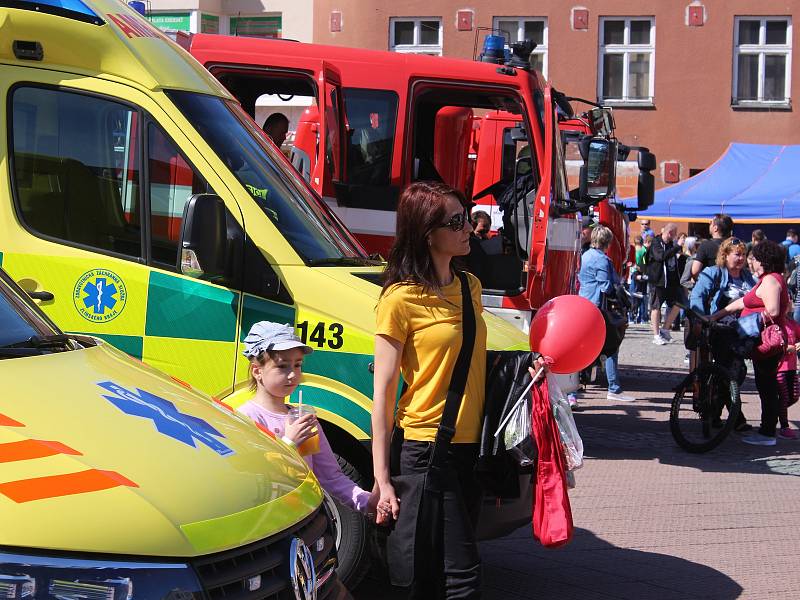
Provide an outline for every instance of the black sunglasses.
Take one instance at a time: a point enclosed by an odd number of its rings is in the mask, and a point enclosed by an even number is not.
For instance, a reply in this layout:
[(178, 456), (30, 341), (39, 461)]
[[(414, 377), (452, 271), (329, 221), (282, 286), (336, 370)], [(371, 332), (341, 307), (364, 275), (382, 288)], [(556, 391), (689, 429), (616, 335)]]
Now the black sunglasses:
[(437, 228), (442, 228), (449, 227), (452, 231), (457, 232), (463, 230), (465, 225), (468, 220), (468, 214), (466, 209), (462, 212), (454, 215), (445, 223), (437, 226)]
[(741, 239), (734, 237), (730, 237), (729, 240), (731, 245), (739, 245), (744, 243), (740, 240)]

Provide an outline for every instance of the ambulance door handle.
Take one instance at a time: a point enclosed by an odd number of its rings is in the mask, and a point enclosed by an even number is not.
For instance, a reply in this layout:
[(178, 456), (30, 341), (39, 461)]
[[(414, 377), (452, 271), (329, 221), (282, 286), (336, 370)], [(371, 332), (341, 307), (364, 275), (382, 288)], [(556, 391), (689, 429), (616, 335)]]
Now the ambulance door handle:
[(50, 301), (54, 300), (54, 294), (48, 291), (42, 290), (38, 291), (31, 291), (27, 293), (32, 299), (42, 301)]

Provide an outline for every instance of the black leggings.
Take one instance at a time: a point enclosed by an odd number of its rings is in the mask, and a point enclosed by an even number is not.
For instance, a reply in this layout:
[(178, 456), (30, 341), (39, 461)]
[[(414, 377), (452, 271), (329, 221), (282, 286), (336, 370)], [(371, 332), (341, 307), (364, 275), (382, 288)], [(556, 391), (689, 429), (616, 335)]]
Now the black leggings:
[[(442, 513), (443, 517), (443, 557), (439, 557), (440, 564), (433, 567), (433, 572), (441, 574), (434, 584), (438, 589), (433, 591), (429, 586), (416, 581), (412, 587), (410, 598), (416, 599), (442, 599), (446, 600), (477, 599), (481, 597), (481, 567), (475, 534), (475, 527), (482, 500), (481, 490), (475, 478), (474, 470), (479, 444), (451, 444), (446, 463), (447, 476), (444, 486)], [(402, 474), (426, 472), (433, 443), (405, 440), (401, 442), (402, 446), (392, 441), (392, 472)], [(417, 549), (423, 556), (431, 554), (430, 549)]]
[(753, 360), (755, 383), (760, 397), (762, 414), (761, 415), (761, 426), (758, 432), (766, 436), (775, 437), (780, 408), (780, 400), (778, 391), (777, 370), (782, 354), (760, 360)]

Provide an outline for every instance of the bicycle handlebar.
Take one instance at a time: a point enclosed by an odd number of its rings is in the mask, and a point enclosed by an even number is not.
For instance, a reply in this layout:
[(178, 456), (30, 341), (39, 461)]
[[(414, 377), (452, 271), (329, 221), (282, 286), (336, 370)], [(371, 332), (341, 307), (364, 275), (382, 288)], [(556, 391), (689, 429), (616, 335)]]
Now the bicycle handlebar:
[(709, 316), (701, 314), (697, 312), (688, 306), (680, 302), (677, 302), (674, 304), (683, 309), (689, 318), (698, 320), (706, 326), (713, 326), (717, 324), (716, 321), (711, 320)]

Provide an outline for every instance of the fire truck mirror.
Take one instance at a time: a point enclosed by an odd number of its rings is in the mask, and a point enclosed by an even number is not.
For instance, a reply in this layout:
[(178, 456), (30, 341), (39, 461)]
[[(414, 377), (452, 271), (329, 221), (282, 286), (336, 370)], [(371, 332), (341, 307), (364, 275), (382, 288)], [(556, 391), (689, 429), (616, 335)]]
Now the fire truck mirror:
[(638, 156), (638, 162), (639, 172), (637, 188), (637, 209), (641, 211), (645, 210), (654, 203), (654, 193), (655, 181), (651, 171), (655, 169), (656, 165), (656, 158), (654, 154), (644, 149), (639, 149)]
[(580, 148), (584, 163), (580, 171), (580, 195), (583, 200), (591, 202), (597, 202), (606, 198), (614, 191), (615, 183), (615, 169), (617, 154), (616, 142), (607, 139), (596, 137), (588, 137), (581, 140)]

